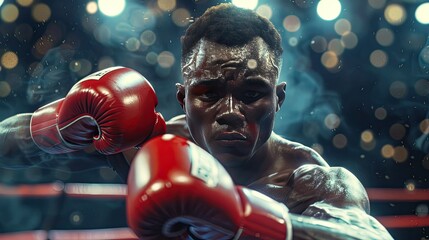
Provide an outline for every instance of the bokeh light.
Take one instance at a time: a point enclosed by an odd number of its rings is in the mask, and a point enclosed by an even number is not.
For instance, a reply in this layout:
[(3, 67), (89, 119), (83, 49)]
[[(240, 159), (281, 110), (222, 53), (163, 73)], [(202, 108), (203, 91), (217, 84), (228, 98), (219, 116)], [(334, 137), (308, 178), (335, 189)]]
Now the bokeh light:
[(142, 42), (138, 41), (140, 40), (134, 37), (129, 38), (125, 43), (125, 47), (128, 49), (126, 50), (133, 52), (139, 50), (141, 43)]
[(331, 130), (338, 128), (341, 122), (341, 121), (337, 114), (333, 113), (331, 113), (327, 115), (324, 120), (324, 123), (327, 128)]
[(374, 113), (375, 117), (379, 120), (384, 120), (387, 116), (387, 112), (385, 108), (381, 107), (380, 107), (376, 109)]
[(414, 181), (410, 180), (405, 182), (405, 186), (408, 191), (414, 191), (416, 188)]
[(157, 61), (158, 57), (158, 56), (159, 55), (154, 52), (150, 52), (148, 53), (147, 53), (145, 58), (147, 63), (153, 65), (155, 65), (156, 64), (158, 60)]
[(429, 64), (429, 46), (425, 46), (424, 49), (423, 47), (419, 55), (420, 59), (426, 64)]
[(150, 46), (154, 44), (156, 40), (156, 35), (153, 31), (149, 30), (145, 30), (140, 36), (140, 40), (144, 46)]
[(335, 52), (331, 51), (326, 51), (326, 52), (322, 54), (321, 58), (321, 62), (323, 65), (324, 66), (329, 69), (332, 68), (336, 67), (338, 65), (339, 61), (338, 57)]
[(50, 7), (46, 4), (42, 3), (37, 3), (39, 4), (34, 5), (32, 9), (32, 16), (35, 21), (40, 22), (46, 22), (51, 16), (51, 11)]
[(101, 12), (105, 15), (111, 17), (117, 16), (123, 12), (125, 8), (126, 4), (125, 0), (113, 0), (115, 1), (109, 0), (98, 0), (98, 6)]
[(380, 28), (376, 33), (376, 41), (382, 46), (389, 46), (393, 43), (394, 39), (394, 33), (388, 28)]
[(328, 50), (335, 53), (337, 56), (341, 55), (344, 51), (344, 47), (340, 39), (337, 39), (335, 38), (330, 41), (329, 40), (328, 46)]
[(332, 141), (334, 146), (339, 149), (341, 149), (347, 146), (347, 141), (348, 143), (347, 137), (343, 134), (338, 134), (334, 136)]
[(271, 19), (272, 15), (272, 9), (269, 5), (263, 4), (259, 6), (255, 11), (260, 15), (263, 17), (268, 18), (266, 19)]
[(352, 32), (349, 32), (341, 36), (341, 42), (344, 47), (344, 48), (348, 49), (352, 49), (356, 47), (358, 43), (358, 38), (356, 34)]
[(415, 12), (415, 17), (417, 20), (419, 22), (423, 24), (429, 24), (429, 2), (425, 2), (427, 3), (423, 3), (418, 6)]
[(0, 98), (2, 98), (6, 97), (10, 94), (11, 90), (11, 87), (9, 83), (5, 81), (0, 81)]
[(16, 53), (10, 51), (6, 51), (1, 57), (1, 64), (4, 68), (8, 69), (12, 69), (16, 67), (18, 64), (18, 57)]
[(397, 162), (400, 163), (405, 162), (408, 158), (408, 150), (403, 146), (398, 146), (394, 148), (394, 154), (392, 158)]
[(232, 4), (236, 5), (237, 7), (251, 9), (255, 9), (258, 4), (258, 0), (232, 0)]
[(429, 94), (429, 81), (426, 79), (421, 79), (417, 80), (414, 86), (414, 88), (417, 94), (421, 96), (428, 96)]
[(341, 35), (342, 36), (351, 32), (352, 27), (350, 22), (346, 19), (340, 19), (335, 22), (334, 28), (337, 34)]
[(389, 129), (389, 133), (392, 138), (392, 139), (396, 140), (400, 140), (404, 137), (406, 133), (406, 129), (403, 124), (398, 123), (394, 123)]
[(312, 44), (310, 45), (313, 51), (317, 53), (321, 53), (326, 51), (328, 43), (327, 42), (326, 38), (322, 36), (317, 36), (313, 37), (310, 43)]
[(295, 32), (299, 30), (301, 26), (301, 22), (299, 18), (297, 16), (293, 15), (288, 15), (290, 16), (285, 17), (283, 21), (283, 26), (287, 31), (291, 32)]
[[(31, 5), (32, 3), (33, 5), (33, 0), (17, 0), (16, 2), (23, 7), (27, 7)], [(2, 0), (1, 2), (3, 2)]]
[(249, 59), (247, 63), (247, 67), (250, 69), (256, 69), (256, 68), (258, 64), (256, 60), (254, 59)]
[(171, 52), (167, 51), (163, 51), (158, 55), (157, 60), (159, 65), (164, 68), (168, 68), (172, 67), (175, 61), (175, 57), (174, 56)]
[(328, 21), (336, 19), (340, 14), (341, 12), (341, 5), (340, 1), (336, 0), (320, 0), (317, 6), (317, 12), (320, 17), (324, 20)]
[(174, 10), (172, 14), (172, 19), (175, 24), (180, 27), (184, 27), (189, 25), (191, 17), (190, 13), (187, 9), (183, 8), (179, 8), (175, 10)]
[(17, 7), (13, 4), (5, 4), (1, 9), (1, 18), (4, 22), (9, 23), (15, 22), (19, 15), (19, 11)]
[(313, 144), (312, 144), (311, 148), (321, 155), (323, 155), (324, 151), (324, 149), (322, 145), (317, 143)]
[(401, 81), (395, 81), (393, 82), (392, 82), (389, 88), (389, 93), (390, 93), (392, 97), (399, 99), (400, 99), (404, 98), (407, 94), (408, 90), (407, 91), (407, 87), (405, 83)]
[(393, 157), (394, 155), (394, 147), (392, 145), (388, 144), (384, 145), (381, 149), (381, 154), (383, 157), (388, 159)]
[(424, 134), (429, 134), (429, 119), (425, 119), (423, 120), (419, 123), (419, 127), (420, 131)]
[(161, 9), (163, 11), (170, 11), (176, 8), (176, 0), (157, 0), (157, 4), (160, 10)]
[(385, 6), (386, 2), (386, 0), (368, 0), (369, 5), (373, 8), (376, 9), (381, 9)]
[(361, 133), (361, 140), (366, 143), (370, 143), (370, 142), (374, 141), (374, 136), (372, 131), (370, 130), (366, 130)]
[(403, 6), (398, 4), (391, 4), (387, 6), (384, 12), (384, 16), (386, 20), (386, 21), (392, 25), (401, 25), (406, 19), (407, 15), (405, 10)]
[(91, 1), (87, 3), (86, 8), (87, 13), (91, 14), (95, 14), (98, 10), (98, 6), (96, 2), (95, 1)]
[(374, 67), (381, 68), (387, 65), (388, 59), (387, 53), (382, 50), (374, 50), (370, 55), (370, 62)]

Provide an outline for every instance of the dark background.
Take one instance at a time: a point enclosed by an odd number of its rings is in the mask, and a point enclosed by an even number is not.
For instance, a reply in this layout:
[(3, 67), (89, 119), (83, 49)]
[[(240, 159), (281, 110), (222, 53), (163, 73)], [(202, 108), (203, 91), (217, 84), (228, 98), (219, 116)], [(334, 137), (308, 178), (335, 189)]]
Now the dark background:
[[(272, 9), (271, 19), (281, 34), (285, 50), (281, 80), (288, 83), (286, 100), (276, 119), (275, 131), (287, 138), (315, 148), (332, 166), (342, 166), (353, 172), (366, 188), (398, 188), (411, 190), (428, 188), (429, 162), (428, 150), (415, 143), (424, 129), (427, 110), (429, 87), (429, 54), (428, 25), (419, 23), (414, 16), (415, 9), (425, 1), (415, 0), (384, 1), (380, 0), (341, 1), (342, 11), (339, 17), (331, 21), (321, 20), (316, 11), (318, 1), (300, 1), (260, 0), (258, 6), (265, 5)], [(153, 84), (159, 99), (158, 110), (168, 119), (182, 113), (180, 106), (176, 103), (174, 83), (182, 81), (180, 70), (180, 39), (189, 23), (199, 16), (209, 7), (225, 1), (177, 1), (174, 8), (166, 11), (161, 9), (158, 1), (128, 1), (124, 13), (115, 17), (105, 16), (99, 11), (91, 15), (86, 9), (88, 1), (6, 1), (1, 5), (2, 17), (14, 9), (18, 10), (19, 16), (12, 22), (0, 18), (0, 53), (2, 57), (0, 73), (0, 121), (17, 113), (31, 112), (43, 105), (64, 96), (72, 85), (81, 78), (100, 69), (117, 65), (134, 68), (141, 73)], [(76, 229), (118, 227), (125, 226), (124, 202), (120, 200), (52, 199), (29, 199), (17, 197), (1, 197), (0, 232), (6, 232), (41, 229)], [(122, 183), (110, 169), (98, 169), (75, 173), (66, 172), (69, 167), (65, 164), (59, 169), (32, 168), (17, 170), (0, 168), (0, 182), (5, 185), (63, 182), (104, 183)], [(346, 19), (358, 41), (356, 46), (337, 55), (338, 63), (332, 68), (325, 67), (321, 60), (328, 49), (320, 43), (341, 40), (341, 35), (334, 30), (338, 19)], [(372, 215), (410, 215), (427, 216), (429, 202), (386, 202), (372, 203)], [(396, 239), (429, 239), (428, 227), (406, 229), (389, 229)], [(386, 20), (384, 13), (390, 4), (400, 4), (408, 14), (401, 24), (395, 25)], [(299, 30), (292, 32), (288, 31), (283, 24), (285, 17), (293, 15), (300, 19)], [(386, 65), (378, 67), (371, 63), (370, 56), (376, 50), (383, 51), (387, 57)], [(394, 38), (391, 44), (383, 46), (377, 39), (379, 29), (389, 29)], [(43, 21), (32, 16), (40, 6), (49, 8), (50, 13)], [(10, 67), (9, 51), (18, 57), (18, 64)], [(185, 9), (190, 17), (183, 16), (175, 21), (176, 16)], [(149, 42), (150, 31), (157, 37), (153, 43)], [(369, 3), (378, 3), (381, 7), (375, 8)], [(80, 220), (72, 221), (76, 213)], [(29, 6), (23, 6), (22, 2), (29, 2)]]

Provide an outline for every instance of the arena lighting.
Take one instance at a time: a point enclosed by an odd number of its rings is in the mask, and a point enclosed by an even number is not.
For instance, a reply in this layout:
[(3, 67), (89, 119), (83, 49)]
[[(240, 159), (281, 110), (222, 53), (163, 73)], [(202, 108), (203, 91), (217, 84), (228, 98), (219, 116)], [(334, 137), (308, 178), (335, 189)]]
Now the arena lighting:
[(122, 13), (125, 8), (126, 2), (125, 4), (125, 0), (98, 0), (98, 6), (101, 12), (106, 15), (112, 17), (116, 16)]
[(4, 0), (0, 0), (0, 5), (1, 7), (4, 2)]
[(341, 5), (340, 1), (336, 0), (322, 0), (318, 3), (317, 8), (317, 12), (318, 14), (323, 20), (330, 21), (335, 19), (340, 15), (341, 11)]
[(258, 0), (232, 0), (232, 3), (238, 7), (243, 8), (251, 9), (255, 9), (258, 4)]
[(416, 16), (417, 21), (423, 24), (429, 24), (429, 1), (418, 6), (415, 13), (415, 18)]

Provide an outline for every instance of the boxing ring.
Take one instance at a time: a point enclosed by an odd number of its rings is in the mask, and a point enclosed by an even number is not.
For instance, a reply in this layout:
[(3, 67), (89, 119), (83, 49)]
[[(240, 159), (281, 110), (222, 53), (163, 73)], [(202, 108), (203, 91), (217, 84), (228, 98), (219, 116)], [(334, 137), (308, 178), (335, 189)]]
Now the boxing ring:
[[(66, 199), (81, 199), (125, 201), (127, 192), (127, 188), (125, 184), (72, 183), (63, 183), (58, 181), (53, 183), (16, 185), (10, 186), (4, 185), (0, 185), (0, 198), (16, 197), (32, 199), (53, 199), (57, 198), (60, 201)], [(126, 240), (137, 239), (134, 233), (127, 226), (115, 228), (83, 229), (61, 230), (63, 229), (40, 229), (16, 232), (0, 233), (0, 240), (17, 240), (21, 239), (30, 240), (104, 240), (111, 239)], [(377, 188), (366, 188), (371, 204), (373, 211), (379, 204), (411, 204), (421, 202), (429, 202), (429, 189), (421, 189)], [(411, 229), (429, 227), (429, 214), (418, 215), (406, 214), (392, 214), (390, 215), (375, 215), (374, 217), (391, 232), (400, 229)]]

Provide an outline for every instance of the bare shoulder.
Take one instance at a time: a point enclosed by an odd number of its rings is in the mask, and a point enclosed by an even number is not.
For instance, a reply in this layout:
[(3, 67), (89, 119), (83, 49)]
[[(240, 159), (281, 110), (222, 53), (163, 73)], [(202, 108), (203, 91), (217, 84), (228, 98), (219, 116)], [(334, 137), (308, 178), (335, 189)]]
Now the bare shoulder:
[(175, 136), (180, 136), (192, 141), (192, 137), (189, 131), (189, 129), (186, 121), (186, 117), (183, 113), (182, 115), (179, 115), (172, 118), (166, 122), (167, 129), (167, 133), (177, 135)]
[(313, 149), (300, 143), (288, 140), (274, 133), (272, 135), (272, 141), (276, 143), (274, 145), (276, 149), (274, 150), (278, 156), (284, 156), (288, 161), (292, 161), (296, 162), (300, 166), (306, 164), (314, 164), (322, 166), (329, 166), (328, 163), (324, 160), (322, 156)]
[(323, 166), (312, 164), (306, 164), (296, 169), (293, 174), (294, 183), (295, 187), (299, 187), (315, 193), (323, 197), (322, 201), (333, 206), (341, 208), (350, 208), (357, 207), (369, 213), (369, 200), (366, 191), (361, 183), (353, 173), (343, 167), (335, 167)]

